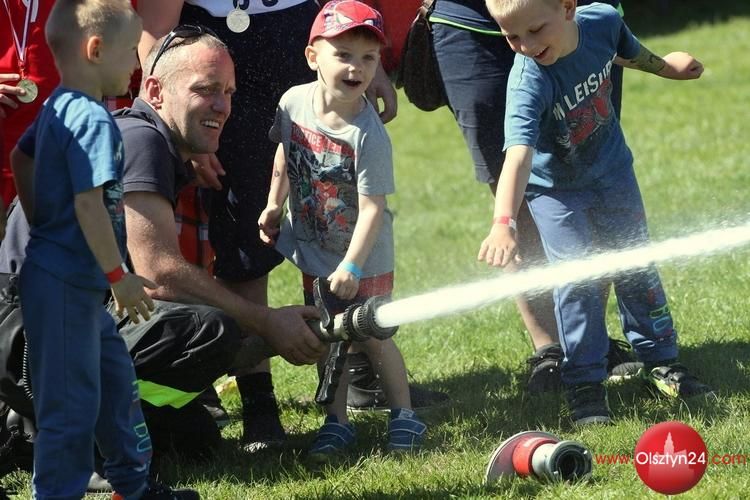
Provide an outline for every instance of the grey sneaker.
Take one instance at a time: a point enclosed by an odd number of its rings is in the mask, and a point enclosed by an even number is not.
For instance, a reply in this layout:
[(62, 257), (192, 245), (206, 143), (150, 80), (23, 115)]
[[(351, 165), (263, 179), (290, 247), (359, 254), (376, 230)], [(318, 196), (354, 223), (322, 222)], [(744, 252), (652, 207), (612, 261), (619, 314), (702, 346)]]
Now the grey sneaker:
[(575, 425), (580, 426), (592, 424), (608, 424), (612, 422), (611, 413), (608, 404), (607, 391), (603, 384), (599, 383), (585, 383), (566, 388), (566, 394), (567, 402), (570, 412), (571, 419)]

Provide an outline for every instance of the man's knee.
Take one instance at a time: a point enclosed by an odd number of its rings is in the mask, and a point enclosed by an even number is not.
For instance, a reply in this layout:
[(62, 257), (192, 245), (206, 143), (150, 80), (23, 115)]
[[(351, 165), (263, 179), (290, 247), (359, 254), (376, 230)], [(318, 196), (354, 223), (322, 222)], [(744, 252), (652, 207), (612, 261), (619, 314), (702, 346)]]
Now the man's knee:
[(208, 306), (164, 303), (160, 301), (157, 305), (157, 309), (145, 332), (139, 335), (139, 340), (130, 350), (138, 378), (187, 392), (200, 392), (229, 370), (240, 347), (240, 329), (238, 324), (230, 317), (218, 309)]

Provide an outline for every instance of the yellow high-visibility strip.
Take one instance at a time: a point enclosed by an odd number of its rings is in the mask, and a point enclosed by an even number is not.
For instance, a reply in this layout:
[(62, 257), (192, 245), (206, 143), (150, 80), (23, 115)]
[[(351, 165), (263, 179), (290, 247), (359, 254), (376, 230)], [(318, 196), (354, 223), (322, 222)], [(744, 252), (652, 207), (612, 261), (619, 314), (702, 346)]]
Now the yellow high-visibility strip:
[(187, 404), (198, 396), (200, 392), (186, 392), (152, 382), (143, 380), (138, 380), (139, 390), (141, 399), (146, 401), (154, 406), (161, 407), (169, 405), (175, 408), (180, 408)]

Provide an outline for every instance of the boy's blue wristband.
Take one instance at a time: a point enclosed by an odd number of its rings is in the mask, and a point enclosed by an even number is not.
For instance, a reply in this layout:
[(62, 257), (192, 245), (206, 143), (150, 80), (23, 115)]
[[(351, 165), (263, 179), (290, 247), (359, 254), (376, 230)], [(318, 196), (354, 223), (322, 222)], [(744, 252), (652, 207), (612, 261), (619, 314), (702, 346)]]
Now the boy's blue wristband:
[(355, 264), (351, 262), (346, 261), (342, 261), (338, 267), (349, 272), (355, 276), (359, 281), (362, 276), (362, 270)]

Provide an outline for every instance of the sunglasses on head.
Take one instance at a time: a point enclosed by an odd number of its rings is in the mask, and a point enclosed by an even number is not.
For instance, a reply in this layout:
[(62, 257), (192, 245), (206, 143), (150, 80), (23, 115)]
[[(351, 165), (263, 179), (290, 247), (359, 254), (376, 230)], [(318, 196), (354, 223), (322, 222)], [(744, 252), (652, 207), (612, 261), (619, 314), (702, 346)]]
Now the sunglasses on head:
[(164, 39), (154, 59), (148, 75), (152, 76), (157, 62), (160, 58), (170, 47), (173, 41), (178, 38), (183, 39), (195, 38), (204, 35), (209, 35), (218, 39), (218, 36), (210, 29), (201, 25), (190, 25), (186, 24), (175, 27)]

